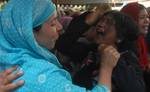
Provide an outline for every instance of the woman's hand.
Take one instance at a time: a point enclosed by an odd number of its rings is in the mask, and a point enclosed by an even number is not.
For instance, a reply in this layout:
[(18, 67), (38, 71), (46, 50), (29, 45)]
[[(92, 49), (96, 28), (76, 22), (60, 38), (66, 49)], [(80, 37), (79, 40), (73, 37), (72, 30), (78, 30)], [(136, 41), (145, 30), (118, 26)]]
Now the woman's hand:
[(23, 75), (23, 73), (24, 72), (20, 71), (14, 74), (13, 72), (17, 69), (17, 66), (10, 68), (2, 72), (0, 72), (0, 92), (11, 92), (17, 88), (23, 85), (25, 83), (23, 82), (25, 81), (21, 80), (15, 83), (12, 83), (13, 81)]
[(101, 56), (101, 67), (103, 67), (107, 68), (112, 69), (116, 66), (118, 61), (120, 57), (120, 53), (112, 46), (100, 45), (102, 46), (99, 46), (98, 50)]

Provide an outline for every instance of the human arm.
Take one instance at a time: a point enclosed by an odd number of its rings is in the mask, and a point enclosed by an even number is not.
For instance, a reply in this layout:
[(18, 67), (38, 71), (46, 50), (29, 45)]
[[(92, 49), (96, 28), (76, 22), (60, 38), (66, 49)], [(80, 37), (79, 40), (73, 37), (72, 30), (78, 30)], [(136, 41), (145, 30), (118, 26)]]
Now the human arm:
[(106, 86), (111, 90), (111, 81), (113, 68), (117, 65), (118, 59), (120, 58), (120, 54), (119, 53), (114, 47), (110, 46), (105, 46), (101, 45), (103, 46), (99, 46), (98, 50), (101, 55), (101, 59), (99, 60), (101, 60), (101, 64), (99, 74), (100, 75), (99, 78), (98, 83), (101, 84), (102, 84)]

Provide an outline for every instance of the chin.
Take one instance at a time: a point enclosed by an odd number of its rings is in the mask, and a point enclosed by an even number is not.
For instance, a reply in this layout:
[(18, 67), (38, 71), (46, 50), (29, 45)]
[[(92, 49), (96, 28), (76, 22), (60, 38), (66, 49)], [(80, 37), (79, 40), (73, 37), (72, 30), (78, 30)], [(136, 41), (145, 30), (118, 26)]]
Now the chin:
[(55, 45), (51, 45), (51, 47), (50, 45), (48, 49), (50, 50), (54, 49)]
[(149, 32), (147, 31), (146, 31), (141, 32), (145, 35)]
[(49, 50), (51, 50), (55, 48), (55, 42), (51, 42), (51, 44), (49, 46)]
[(140, 33), (144, 35), (146, 35), (148, 32), (148, 30), (141, 30)]

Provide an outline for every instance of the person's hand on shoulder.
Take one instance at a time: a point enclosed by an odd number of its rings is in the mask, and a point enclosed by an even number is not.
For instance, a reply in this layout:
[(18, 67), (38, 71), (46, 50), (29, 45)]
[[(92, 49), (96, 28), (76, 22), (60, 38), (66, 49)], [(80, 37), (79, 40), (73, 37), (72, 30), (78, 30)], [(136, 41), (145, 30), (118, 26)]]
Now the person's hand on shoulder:
[(24, 74), (22, 73), (24, 72), (20, 71), (14, 74), (13, 72), (17, 69), (17, 66), (10, 68), (2, 72), (0, 72), (0, 92), (11, 92), (16, 89), (20, 87), (25, 83), (23, 82), (25, 81), (21, 80), (15, 83), (11, 83), (18, 78)]

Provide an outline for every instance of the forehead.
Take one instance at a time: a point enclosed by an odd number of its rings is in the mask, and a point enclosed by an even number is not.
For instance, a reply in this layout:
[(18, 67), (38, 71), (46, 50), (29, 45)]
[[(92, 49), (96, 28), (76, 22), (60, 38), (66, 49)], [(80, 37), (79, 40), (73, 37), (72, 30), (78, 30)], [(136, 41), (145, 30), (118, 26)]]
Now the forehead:
[(105, 31), (116, 30), (116, 26), (115, 19), (110, 15), (106, 15), (102, 17), (101, 18), (96, 26), (96, 28), (105, 28)]
[(100, 19), (103, 20), (107, 20), (105, 21), (109, 20), (113, 20), (113, 18), (109, 15), (105, 15)]
[(146, 9), (142, 9), (139, 14), (140, 15), (148, 15), (148, 11), (147, 13)]
[(115, 21), (112, 16), (108, 15), (105, 15), (101, 17), (98, 23), (98, 25), (104, 22), (109, 25), (114, 25), (115, 23)]

